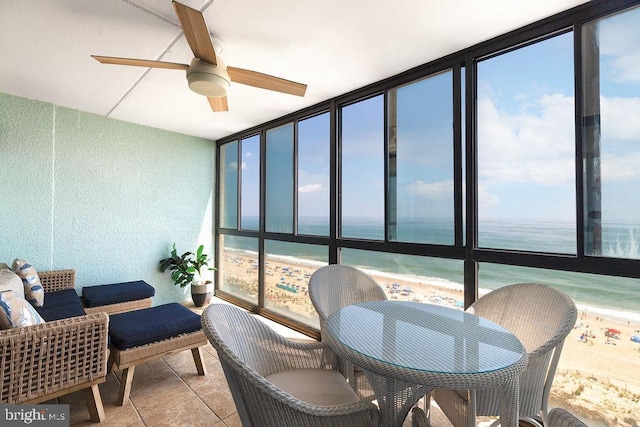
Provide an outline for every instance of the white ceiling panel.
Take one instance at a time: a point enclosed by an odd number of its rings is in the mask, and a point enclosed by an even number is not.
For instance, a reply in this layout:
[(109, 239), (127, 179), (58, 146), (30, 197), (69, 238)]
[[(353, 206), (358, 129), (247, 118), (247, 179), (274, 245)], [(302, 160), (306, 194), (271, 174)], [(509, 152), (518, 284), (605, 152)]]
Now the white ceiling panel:
[(93, 54), (189, 63), (193, 55), (185, 41), (170, 0), (1, 0), (0, 5), (0, 91), (131, 122), (212, 139), (217, 139), (350, 91), (475, 44), (584, 2), (580, 0), (457, 0), (395, 0), (308, 1), (290, 0), (183, 0), (186, 5), (203, 11), (210, 33), (221, 40), (223, 49), (219, 56), (227, 65), (253, 70), (308, 84), (307, 94), (303, 98), (232, 83), (228, 93), (229, 112), (213, 113), (204, 97), (190, 91), (183, 71), (100, 64), (89, 56)]

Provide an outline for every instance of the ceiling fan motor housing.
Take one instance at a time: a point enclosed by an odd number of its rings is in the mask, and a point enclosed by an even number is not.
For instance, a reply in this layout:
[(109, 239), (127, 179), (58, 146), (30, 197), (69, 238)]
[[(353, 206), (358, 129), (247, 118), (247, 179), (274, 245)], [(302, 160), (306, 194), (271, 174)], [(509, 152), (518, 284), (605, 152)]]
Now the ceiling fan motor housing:
[(224, 65), (219, 59), (217, 66), (197, 58), (193, 58), (186, 73), (189, 86), (191, 90), (199, 94), (210, 97), (220, 97), (225, 96), (230, 85), (230, 78)]

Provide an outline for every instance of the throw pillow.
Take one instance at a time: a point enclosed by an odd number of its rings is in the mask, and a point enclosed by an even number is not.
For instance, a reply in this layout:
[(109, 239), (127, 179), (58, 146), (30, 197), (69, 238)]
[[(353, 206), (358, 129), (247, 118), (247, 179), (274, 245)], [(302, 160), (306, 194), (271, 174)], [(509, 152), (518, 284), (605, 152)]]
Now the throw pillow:
[(42, 286), (38, 275), (34, 267), (26, 261), (21, 259), (15, 259), (12, 266), (13, 270), (23, 281), (25, 298), (34, 306), (41, 307), (44, 305), (44, 290)]
[(0, 269), (0, 292), (12, 290), (16, 292), (24, 299), (24, 290), (23, 283), (20, 277), (15, 274), (14, 272), (9, 269)]
[(20, 295), (14, 291), (6, 291), (0, 293), (0, 329), (10, 329), (16, 327), (27, 326), (46, 323), (30, 303), (20, 297)]

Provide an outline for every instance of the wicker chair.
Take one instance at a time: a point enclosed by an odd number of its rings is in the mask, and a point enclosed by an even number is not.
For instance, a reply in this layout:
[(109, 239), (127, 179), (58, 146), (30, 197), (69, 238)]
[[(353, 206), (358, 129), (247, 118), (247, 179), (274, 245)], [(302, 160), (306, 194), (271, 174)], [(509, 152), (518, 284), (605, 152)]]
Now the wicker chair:
[[(76, 391), (83, 390), (92, 422), (101, 422), (105, 417), (98, 385), (106, 380), (107, 355), (108, 317), (105, 313), (95, 313), (36, 325), (0, 331), (0, 369), (2, 377), (2, 387), (0, 391), (0, 402), (7, 404), (37, 404)], [(74, 289), (75, 273), (73, 270), (38, 273), (46, 293), (64, 289)]]
[(549, 427), (589, 427), (573, 415), (564, 409), (560, 408), (555, 408), (549, 411), (548, 417)]
[[(544, 425), (547, 425), (548, 407), (548, 397), (566, 336), (570, 333), (577, 317), (577, 310), (572, 300), (564, 293), (543, 284), (524, 283), (507, 286), (493, 291), (478, 299), (468, 310), (473, 313), (496, 323), (514, 333), (523, 344), (529, 355), (528, 364), (520, 379), (519, 414), (531, 424), (541, 426), (532, 417), (541, 415)], [(474, 421), (470, 419), (469, 407), (472, 394), (466, 390), (451, 390), (437, 389), (432, 392), (433, 397), (455, 427), (473, 425)], [(499, 404), (496, 388), (476, 390), (476, 408), (478, 416), (496, 416), (499, 412)]]
[(360, 400), (339, 372), (327, 368), (325, 344), (318, 342), (301, 343), (289, 340), (278, 334), (254, 316), (239, 308), (228, 304), (212, 304), (205, 309), (202, 316), (203, 329), (212, 345), (216, 350), (243, 426), (277, 427), (334, 426), (379, 426), (379, 415), (377, 407), (369, 400)]
[[(356, 268), (340, 264), (332, 264), (317, 269), (312, 275), (309, 281), (309, 295), (312, 303), (319, 316), (322, 340), (326, 336), (324, 330), (324, 324), (331, 314), (346, 306), (362, 302), (386, 300), (386, 295), (381, 287), (371, 276)], [(346, 360), (339, 361), (341, 371), (352, 385), (353, 389), (363, 395), (371, 394), (372, 390), (361, 370)]]

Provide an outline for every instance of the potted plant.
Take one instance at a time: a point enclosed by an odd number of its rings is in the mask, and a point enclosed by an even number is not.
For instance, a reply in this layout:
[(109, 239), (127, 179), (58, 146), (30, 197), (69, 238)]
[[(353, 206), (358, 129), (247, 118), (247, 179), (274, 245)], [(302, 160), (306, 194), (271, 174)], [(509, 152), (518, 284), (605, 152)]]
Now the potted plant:
[[(170, 257), (160, 260), (160, 271), (164, 273), (168, 269), (172, 271), (171, 277), (175, 285), (182, 287), (190, 285), (191, 289), (191, 296), (196, 307), (202, 307), (209, 302), (213, 294), (213, 281), (205, 281), (202, 275), (202, 268), (209, 265), (209, 257), (204, 251), (204, 245), (200, 245), (195, 254), (191, 252), (186, 252), (179, 256), (177, 253), (176, 245), (174, 242)], [(206, 269), (211, 271), (216, 270), (213, 266)]]

